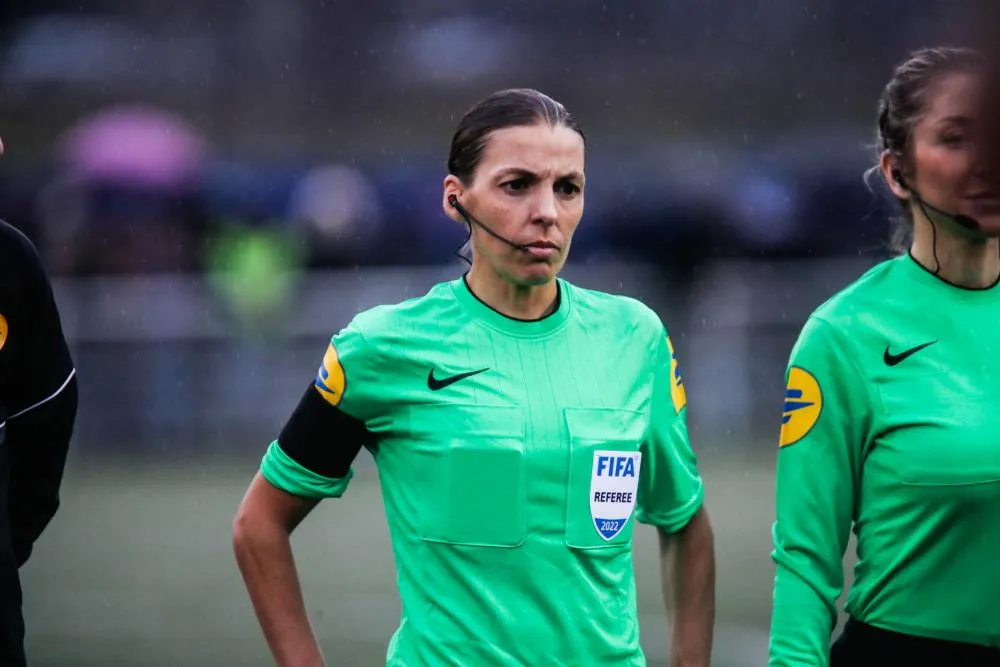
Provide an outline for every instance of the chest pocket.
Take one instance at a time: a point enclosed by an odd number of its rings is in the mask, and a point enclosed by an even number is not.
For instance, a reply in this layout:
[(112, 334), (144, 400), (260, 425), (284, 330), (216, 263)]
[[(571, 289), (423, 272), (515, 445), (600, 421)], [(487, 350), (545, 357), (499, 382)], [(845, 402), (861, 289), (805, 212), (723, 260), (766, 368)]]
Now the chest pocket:
[(411, 499), (419, 509), (419, 531), (422, 540), (457, 545), (512, 548), (523, 544), (526, 534), (526, 492), (524, 418), (520, 408), (473, 404), (413, 405), (408, 411), (408, 433), (417, 468), (411, 472), (423, 478), (419, 486), (421, 497)]
[(575, 549), (618, 549), (630, 547), (633, 527), (633, 516), (642, 462), (640, 448), (645, 431), (644, 414), (638, 411), (596, 408), (567, 408), (565, 414), (569, 440), (569, 477), (566, 513), (566, 545)]
[(1000, 396), (990, 396), (984, 389), (982, 380), (957, 372), (941, 372), (912, 378), (900, 386), (890, 386), (883, 390), (883, 400), (888, 413), (897, 427), (882, 438), (880, 444), (894, 460), (890, 462), (902, 483), (913, 486), (955, 486), (974, 485), (1000, 481)]

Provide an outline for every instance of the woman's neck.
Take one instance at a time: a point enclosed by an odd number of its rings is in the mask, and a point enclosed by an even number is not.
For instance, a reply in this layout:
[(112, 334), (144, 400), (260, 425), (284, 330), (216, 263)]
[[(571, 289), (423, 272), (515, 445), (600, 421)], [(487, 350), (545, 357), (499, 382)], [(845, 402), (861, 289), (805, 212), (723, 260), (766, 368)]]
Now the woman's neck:
[(466, 279), (469, 288), (477, 298), (496, 311), (508, 317), (523, 320), (536, 320), (545, 317), (555, 311), (557, 305), (558, 287), (555, 278), (543, 284), (526, 286), (517, 285), (500, 275), (490, 267), (483, 267), (479, 264), (474, 264)]
[(997, 283), (1000, 272), (1000, 241), (994, 238), (988, 239), (971, 239), (948, 233), (939, 227), (935, 230), (928, 221), (920, 220), (916, 226), (910, 252), (914, 259), (942, 279), (956, 286), (973, 289), (987, 288)]

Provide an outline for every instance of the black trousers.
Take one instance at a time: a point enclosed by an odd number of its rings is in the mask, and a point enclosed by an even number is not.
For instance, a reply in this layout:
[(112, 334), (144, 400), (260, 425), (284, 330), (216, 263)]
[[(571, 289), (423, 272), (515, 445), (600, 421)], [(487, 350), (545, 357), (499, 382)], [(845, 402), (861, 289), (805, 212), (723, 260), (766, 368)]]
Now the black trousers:
[(877, 628), (851, 618), (847, 621), (843, 631), (831, 648), (830, 667), (1000, 667), (1000, 649), (965, 643), (926, 638)]
[(3, 562), (0, 566), (0, 664), (4, 667), (22, 667), (26, 666), (24, 648), (24, 624), (21, 605), (22, 600), (20, 583), (16, 567)]
[[(12, 544), (7, 502), (9, 475), (8, 452), (5, 444), (0, 447), (0, 667), (25, 667), (24, 644), (24, 623), (22, 613), (22, 592), (17, 561)], [(4, 413), (0, 405), (0, 417)], [(0, 441), (4, 436), (0, 430)]]

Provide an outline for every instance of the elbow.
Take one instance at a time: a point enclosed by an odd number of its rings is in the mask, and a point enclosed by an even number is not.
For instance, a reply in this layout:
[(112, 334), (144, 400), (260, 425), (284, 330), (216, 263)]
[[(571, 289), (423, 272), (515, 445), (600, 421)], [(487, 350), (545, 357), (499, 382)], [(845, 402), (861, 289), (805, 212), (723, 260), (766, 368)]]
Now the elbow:
[(58, 512), (60, 505), (60, 499), (58, 489), (54, 489), (49, 495), (37, 499), (37, 503), (35, 508), (36, 518), (35, 522), (39, 534), (46, 528)]
[(242, 562), (264, 551), (287, 548), (291, 534), (297, 524), (315, 504), (315, 501), (301, 499), (271, 486), (258, 474), (239, 507), (232, 522), (231, 533), (232, 547), (238, 560)]
[(270, 549), (279, 544), (286, 543), (290, 540), (290, 533), (280, 519), (257, 507), (248, 507), (244, 505), (239, 509), (232, 522), (231, 535), (231, 543), (234, 554), (238, 562), (242, 563), (259, 553)]
[(252, 514), (241, 508), (237, 513), (233, 521), (231, 539), (233, 552), (236, 558), (237, 562), (242, 562), (245, 558), (253, 549), (256, 542), (259, 530), (255, 524), (256, 523)]
[(248, 513), (241, 508), (232, 522), (231, 541), (232, 552), (236, 567), (247, 586), (259, 575), (261, 555), (261, 533), (252, 514)]

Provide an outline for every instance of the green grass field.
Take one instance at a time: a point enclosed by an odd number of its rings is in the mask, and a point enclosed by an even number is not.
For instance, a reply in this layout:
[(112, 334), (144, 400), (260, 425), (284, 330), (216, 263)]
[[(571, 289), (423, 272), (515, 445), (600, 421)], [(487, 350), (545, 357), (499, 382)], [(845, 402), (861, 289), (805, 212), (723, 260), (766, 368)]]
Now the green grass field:
[[(70, 464), (65, 481), (62, 508), (22, 572), (30, 663), (37, 667), (115, 666), (156, 667), (198, 665), (245, 666), (272, 665), (232, 556), (230, 541), (231, 520), (256, 463), (242, 461), (183, 467), (158, 465)], [(344, 499), (323, 503), (296, 533), (294, 543), (310, 611), (330, 665), (384, 666), (385, 646), (399, 616), (391, 552), (375, 473), (366, 460)], [(770, 525), (773, 519), (773, 470), (767, 451), (750, 456), (740, 447), (733, 456), (702, 455), (709, 510), (715, 525), (718, 566), (718, 625), (714, 665), (725, 667), (765, 664), (771, 590)], [(665, 614), (658, 581), (655, 533), (644, 525), (636, 529), (635, 557), (644, 647), (652, 665), (666, 665)]]

